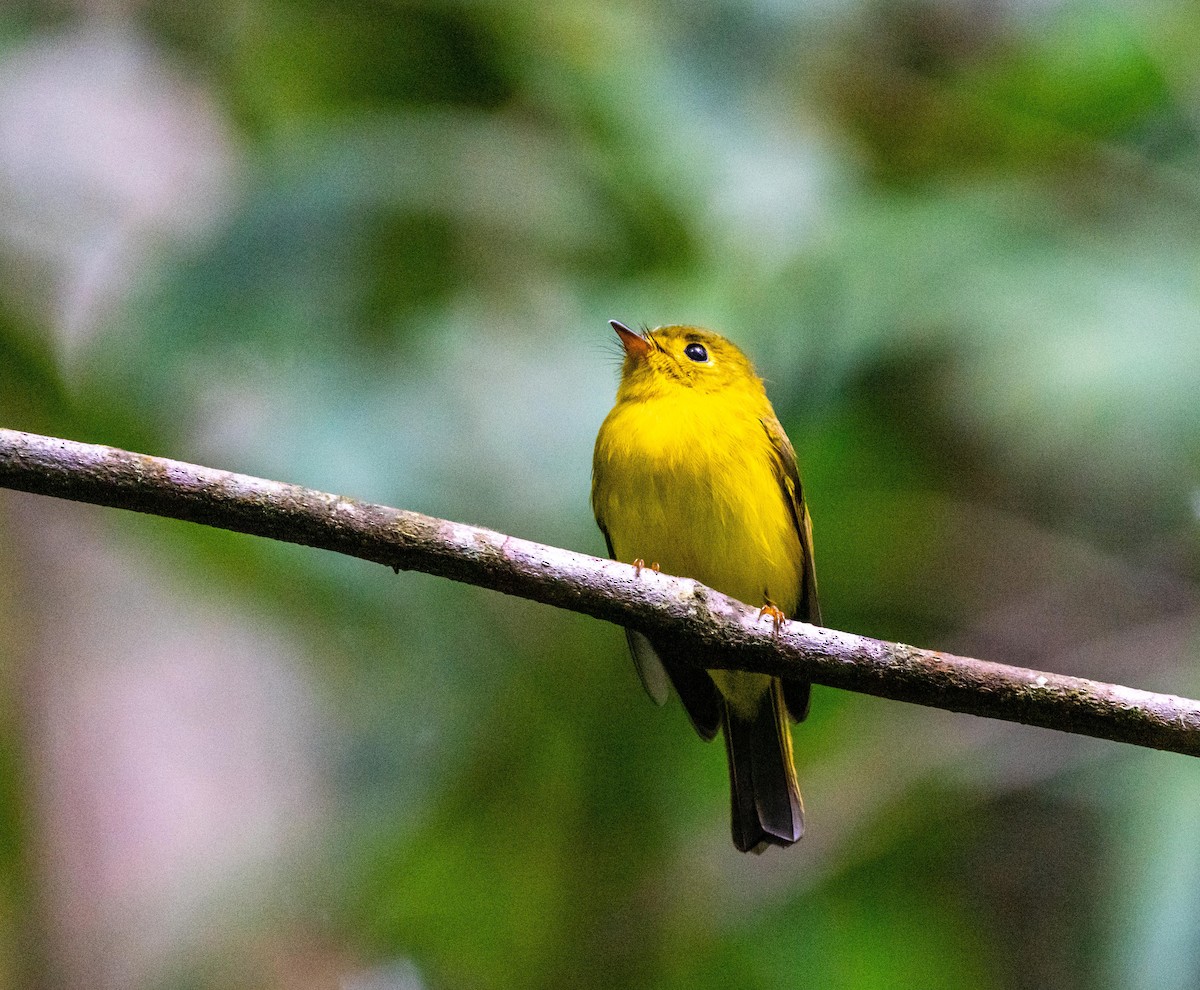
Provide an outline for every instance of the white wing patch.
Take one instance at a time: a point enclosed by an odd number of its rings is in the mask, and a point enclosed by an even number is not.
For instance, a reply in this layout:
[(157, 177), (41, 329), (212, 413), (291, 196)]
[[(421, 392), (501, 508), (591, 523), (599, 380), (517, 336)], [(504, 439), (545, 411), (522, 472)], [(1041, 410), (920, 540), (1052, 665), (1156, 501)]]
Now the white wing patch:
[(626, 633), (629, 646), (639, 677), (646, 692), (657, 705), (664, 705), (670, 695), (670, 681), (662, 661), (648, 638), (639, 632), (627, 629)]

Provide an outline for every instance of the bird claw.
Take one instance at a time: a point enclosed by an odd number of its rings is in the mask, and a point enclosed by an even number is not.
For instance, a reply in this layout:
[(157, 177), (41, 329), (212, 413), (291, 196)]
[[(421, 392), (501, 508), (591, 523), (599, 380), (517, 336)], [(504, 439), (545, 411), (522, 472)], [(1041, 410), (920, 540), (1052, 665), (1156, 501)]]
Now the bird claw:
[[(647, 566), (643, 558), (637, 558), (631, 563), (635, 570), (635, 576), (640, 577), (641, 571)], [(656, 573), (660, 573), (660, 564), (656, 561), (649, 565), (650, 569)]]
[(759, 622), (765, 616), (770, 615), (773, 624), (772, 635), (778, 637), (783, 622), (788, 618), (782, 611), (771, 603), (768, 602), (761, 607), (757, 618)]

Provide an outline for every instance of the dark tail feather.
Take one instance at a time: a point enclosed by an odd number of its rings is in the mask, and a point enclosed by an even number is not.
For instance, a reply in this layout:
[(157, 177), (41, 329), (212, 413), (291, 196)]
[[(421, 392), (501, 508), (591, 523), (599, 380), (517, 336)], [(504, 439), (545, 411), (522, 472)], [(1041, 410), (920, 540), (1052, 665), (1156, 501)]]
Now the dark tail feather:
[(768, 844), (789, 846), (803, 835), (803, 807), (793, 764), (791, 741), (780, 682), (775, 679), (755, 714), (748, 718), (732, 710), (727, 702), (723, 704), (723, 726), (730, 773), (733, 842), (740, 851), (762, 853)]

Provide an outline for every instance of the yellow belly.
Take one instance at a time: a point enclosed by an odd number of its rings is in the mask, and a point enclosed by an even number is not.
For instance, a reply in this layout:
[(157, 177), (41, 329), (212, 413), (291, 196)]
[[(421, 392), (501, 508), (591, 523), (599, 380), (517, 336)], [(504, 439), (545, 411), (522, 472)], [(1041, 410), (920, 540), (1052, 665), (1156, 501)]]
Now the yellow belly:
[[(664, 572), (692, 578), (755, 607), (769, 601), (790, 615), (798, 606), (801, 590), (801, 550), (795, 525), (776, 472), (771, 446), (761, 421), (715, 398), (688, 398), (684, 403), (669, 399), (617, 405), (606, 419), (597, 441), (593, 493), (595, 514), (610, 536), (617, 560), (657, 562)], [(716, 671), (712, 674), (723, 694), (740, 707), (755, 707), (770, 681), (761, 675)]]

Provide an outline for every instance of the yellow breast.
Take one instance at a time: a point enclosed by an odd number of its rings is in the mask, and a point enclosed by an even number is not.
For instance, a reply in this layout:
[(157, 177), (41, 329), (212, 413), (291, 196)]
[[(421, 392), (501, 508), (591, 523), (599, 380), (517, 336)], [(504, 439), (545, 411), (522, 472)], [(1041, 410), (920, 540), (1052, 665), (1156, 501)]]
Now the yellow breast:
[(663, 572), (692, 578), (754, 606), (769, 600), (789, 614), (799, 605), (801, 550), (794, 523), (774, 466), (772, 449), (757, 408), (748, 408), (745, 399), (723, 393), (705, 395), (683, 391), (643, 401), (619, 401), (602, 425), (596, 444), (593, 477), (593, 505), (597, 518), (610, 536), (615, 557), (627, 562), (637, 558), (659, 563)]

